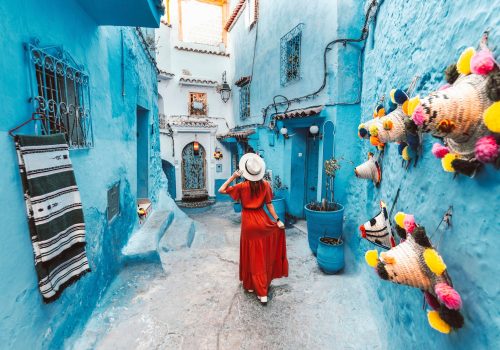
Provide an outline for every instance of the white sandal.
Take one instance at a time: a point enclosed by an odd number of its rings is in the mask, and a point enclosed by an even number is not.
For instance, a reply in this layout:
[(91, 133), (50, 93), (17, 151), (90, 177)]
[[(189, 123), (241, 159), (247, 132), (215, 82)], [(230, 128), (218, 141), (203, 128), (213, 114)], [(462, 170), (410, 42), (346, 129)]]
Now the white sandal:
[(257, 296), (261, 303), (265, 305), (266, 305), (268, 301), (268, 297), (266, 296), (262, 296), (264, 297)]

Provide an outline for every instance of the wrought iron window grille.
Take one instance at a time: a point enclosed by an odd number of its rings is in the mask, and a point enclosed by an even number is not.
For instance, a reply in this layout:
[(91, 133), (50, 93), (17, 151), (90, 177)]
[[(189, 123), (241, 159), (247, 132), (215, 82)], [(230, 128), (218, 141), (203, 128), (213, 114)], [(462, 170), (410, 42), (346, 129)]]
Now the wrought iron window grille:
[(83, 149), (92, 148), (94, 144), (92, 123), (90, 107), (90, 97), (89, 76), (85, 72), (83, 66), (79, 65), (61, 46), (54, 46), (40, 47), (38, 40), (35, 39), (25, 45), (28, 54), (29, 64), (29, 73), (31, 93), (30, 102), (33, 106), (34, 111), (45, 116), (36, 126), (36, 130), (40, 130), (41, 134), (65, 133), (67, 138), (70, 149)]
[(250, 116), (250, 85), (249, 83), (240, 87), (240, 118), (243, 120), (248, 119)]
[(302, 31), (305, 24), (301, 23), (285, 34), (280, 40), (280, 80), (281, 86), (285, 86), (294, 81), (300, 80), (301, 76), (301, 49)]
[(189, 95), (189, 100), (188, 104), (189, 116), (203, 117), (208, 115), (208, 107), (207, 94), (205, 93), (190, 92)]

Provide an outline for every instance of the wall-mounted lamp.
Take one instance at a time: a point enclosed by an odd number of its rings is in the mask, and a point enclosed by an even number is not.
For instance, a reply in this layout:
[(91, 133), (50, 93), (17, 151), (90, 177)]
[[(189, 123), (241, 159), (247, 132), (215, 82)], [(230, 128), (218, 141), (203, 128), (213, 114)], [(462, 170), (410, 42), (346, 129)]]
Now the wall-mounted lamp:
[(222, 101), (225, 103), (228, 101), (231, 95), (231, 89), (226, 79), (226, 71), (224, 71), (222, 75), (222, 83), (218, 88), (218, 92), (220, 93)]
[(322, 136), (319, 132), (319, 127), (316, 125), (311, 125), (309, 128), (309, 132), (315, 139), (317, 135), (321, 140)]
[(282, 127), (280, 130), (280, 134), (284, 136), (284, 138), (288, 138), (288, 129), (286, 127)]

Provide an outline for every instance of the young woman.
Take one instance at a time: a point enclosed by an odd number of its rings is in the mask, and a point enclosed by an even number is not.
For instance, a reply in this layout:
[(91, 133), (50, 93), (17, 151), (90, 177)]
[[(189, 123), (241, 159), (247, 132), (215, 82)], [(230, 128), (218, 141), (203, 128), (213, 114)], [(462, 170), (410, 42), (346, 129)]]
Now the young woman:
[[(247, 153), (240, 159), (239, 168), (219, 189), (220, 193), (228, 194), (236, 201), (240, 201), (242, 206), (242, 214), (240, 248), (240, 258), (239, 277), (243, 284), (243, 288), (250, 292), (255, 291), (262, 304), (267, 304), (268, 288), (273, 278), (288, 277), (288, 263), (286, 249), (285, 226), (277, 215), (271, 202), (272, 198), (272, 190), (270, 184), (263, 180), (265, 169), (265, 164), (261, 157), (253, 153)], [(229, 186), (231, 182), (240, 177), (241, 175), (247, 180), (234, 186)], [(264, 203), (275, 222), (271, 220), (264, 210)]]

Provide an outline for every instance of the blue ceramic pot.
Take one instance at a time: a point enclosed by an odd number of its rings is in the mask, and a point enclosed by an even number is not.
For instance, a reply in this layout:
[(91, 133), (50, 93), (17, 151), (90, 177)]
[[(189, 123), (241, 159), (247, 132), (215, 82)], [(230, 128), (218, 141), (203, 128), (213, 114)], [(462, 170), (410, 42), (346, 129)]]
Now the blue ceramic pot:
[(318, 264), (322, 271), (328, 274), (334, 274), (338, 272), (343, 269), (345, 264), (344, 257), (344, 245), (342, 240), (337, 244), (333, 243), (331, 238), (326, 237), (318, 239), (317, 254), (317, 260)]
[(338, 210), (334, 211), (318, 211), (310, 210), (306, 204), (305, 209), (308, 234), (308, 242), (311, 250), (316, 256), (318, 243), (320, 237), (327, 237), (338, 238), (341, 236), (343, 229), (343, 221), (344, 207), (338, 203), (337, 206)]
[[(276, 213), (282, 222), (285, 222), (285, 214), (286, 212), (285, 199), (281, 197), (275, 197), (272, 201), (272, 203), (275, 209)], [(274, 220), (270, 214), (267, 209), (267, 207), (264, 203), (264, 209), (270, 218), (274, 221)]]
[(240, 202), (233, 202), (233, 208), (235, 213), (240, 213), (242, 211), (242, 207)]

